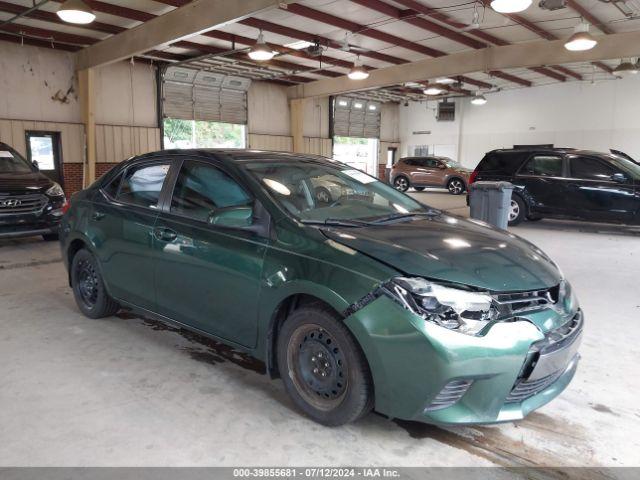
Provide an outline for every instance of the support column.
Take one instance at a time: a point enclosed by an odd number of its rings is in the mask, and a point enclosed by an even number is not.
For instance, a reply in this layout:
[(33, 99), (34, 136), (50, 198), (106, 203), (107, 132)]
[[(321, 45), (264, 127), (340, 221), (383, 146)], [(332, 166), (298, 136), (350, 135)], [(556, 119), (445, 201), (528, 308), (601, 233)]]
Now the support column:
[(292, 99), (290, 102), (290, 110), (291, 132), (293, 139), (293, 153), (305, 153), (304, 148), (304, 99)]
[(82, 123), (84, 124), (86, 145), (83, 173), (83, 188), (85, 188), (95, 181), (96, 177), (96, 136), (95, 113), (95, 68), (78, 70), (79, 94)]

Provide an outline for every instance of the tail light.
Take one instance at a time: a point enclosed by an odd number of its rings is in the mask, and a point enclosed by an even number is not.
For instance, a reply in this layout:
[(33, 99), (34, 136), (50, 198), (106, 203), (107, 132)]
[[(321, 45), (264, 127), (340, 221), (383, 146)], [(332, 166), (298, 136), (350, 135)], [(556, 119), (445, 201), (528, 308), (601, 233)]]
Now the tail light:
[(475, 169), (470, 176), (468, 182), (470, 184), (474, 183), (476, 180), (478, 175), (478, 171), (479, 170)]

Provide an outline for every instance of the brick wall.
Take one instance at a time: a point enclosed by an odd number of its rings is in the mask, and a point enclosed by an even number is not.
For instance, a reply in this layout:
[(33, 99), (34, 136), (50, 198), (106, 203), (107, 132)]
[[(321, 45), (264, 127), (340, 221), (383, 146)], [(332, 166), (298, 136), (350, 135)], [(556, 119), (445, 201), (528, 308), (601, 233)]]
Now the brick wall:
[[(64, 188), (65, 192), (68, 197), (72, 194), (82, 189), (83, 171), (83, 165), (80, 163), (63, 163), (64, 175)], [(96, 163), (96, 178), (100, 177), (114, 167), (118, 163)]]

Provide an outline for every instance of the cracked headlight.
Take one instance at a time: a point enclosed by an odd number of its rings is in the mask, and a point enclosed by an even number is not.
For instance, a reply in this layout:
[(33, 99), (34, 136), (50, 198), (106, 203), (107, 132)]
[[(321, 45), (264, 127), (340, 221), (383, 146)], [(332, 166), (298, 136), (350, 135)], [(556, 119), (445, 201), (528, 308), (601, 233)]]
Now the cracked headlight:
[(64, 192), (60, 185), (59, 184), (54, 182), (54, 184), (46, 191), (46, 195), (54, 197), (64, 196)]
[(426, 320), (451, 330), (470, 335), (478, 335), (488, 323), (499, 316), (494, 306), (492, 297), (487, 293), (481, 293), (448, 287), (420, 278), (396, 277), (388, 286), (394, 296), (403, 306)]

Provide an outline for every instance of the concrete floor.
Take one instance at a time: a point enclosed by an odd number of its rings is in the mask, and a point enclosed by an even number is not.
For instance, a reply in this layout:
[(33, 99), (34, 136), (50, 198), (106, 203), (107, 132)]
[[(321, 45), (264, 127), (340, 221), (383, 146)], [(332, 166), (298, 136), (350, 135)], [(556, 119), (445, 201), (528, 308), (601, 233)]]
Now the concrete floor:
[[(279, 382), (258, 373), (261, 365), (212, 343), (181, 334), (156, 323), (125, 315), (97, 321), (84, 318), (76, 308), (59, 259), (58, 245), (35, 239), (0, 241), (0, 466), (145, 466), (338, 465), (457, 466), (505, 465), (560, 466), (627, 466), (640, 464), (640, 409), (635, 397), (640, 388), (640, 327), (640, 303), (637, 274), (640, 270), (640, 232), (618, 227), (542, 221), (511, 229), (540, 246), (558, 262), (575, 287), (587, 316), (586, 332), (581, 351), (583, 358), (574, 382), (558, 399), (520, 422), (488, 427), (441, 428), (406, 422), (393, 422), (373, 413), (355, 424), (333, 429), (322, 427), (297, 414)], [(464, 199), (439, 192), (415, 194), (427, 203), (465, 214)]]

